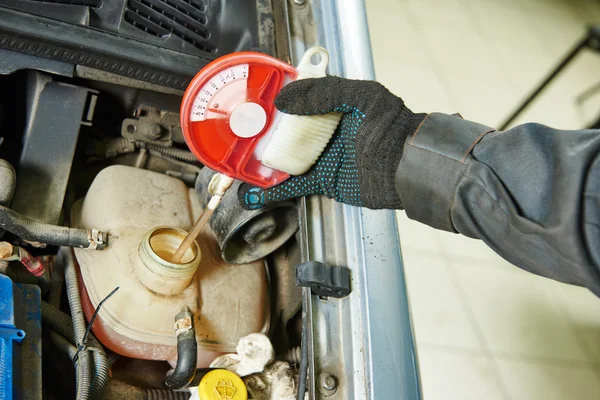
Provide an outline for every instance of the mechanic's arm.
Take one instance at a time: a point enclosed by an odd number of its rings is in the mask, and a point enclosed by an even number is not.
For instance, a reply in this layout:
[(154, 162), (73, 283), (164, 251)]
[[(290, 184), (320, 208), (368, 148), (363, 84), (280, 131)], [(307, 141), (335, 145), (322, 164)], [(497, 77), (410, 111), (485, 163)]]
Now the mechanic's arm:
[(506, 260), (528, 271), (557, 280), (586, 287), (600, 297), (600, 130), (561, 131), (537, 124), (525, 124), (504, 132), (454, 116), (441, 114), (414, 114), (396, 97), (376, 82), (347, 80), (334, 77), (297, 81), (285, 87), (275, 104), (283, 111), (298, 114), (312, 114), (336, 111), (345, 113), (338, 130), (316, 165), (305, 175), (293, 178), (272, 189), (266, 190), (244, 186), (240, 189), (240, 200), (248, 209), (271, 202), (311, 194), (323, 194), (342, 202), (372, 208), (403, 208), (409, 217), (436, 228), (481, 239)]
[(521, 125), (503, 132), (453, 116), (431, 113), (406, 141), (403, 155), (396, 174), (396, 181), (402, 203), (409, 217), (437, 228), (481, 239), (506, 260), (528, 271), (564, 282), (585, 286), (600, 297), (600, 130), (563, 131), (532, 123)]

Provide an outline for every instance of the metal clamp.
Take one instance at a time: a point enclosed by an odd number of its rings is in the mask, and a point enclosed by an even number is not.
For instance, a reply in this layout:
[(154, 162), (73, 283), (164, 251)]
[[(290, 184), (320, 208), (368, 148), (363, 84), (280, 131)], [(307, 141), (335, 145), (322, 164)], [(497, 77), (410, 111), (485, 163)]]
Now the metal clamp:
[(105, 248), (107, 244), (108, 240), (108, 234), (99, 230), (94, 228), (95, 229), (88, 230), (88, 240), (90, 244), (87, 249), (90, 250), (101, 250)]

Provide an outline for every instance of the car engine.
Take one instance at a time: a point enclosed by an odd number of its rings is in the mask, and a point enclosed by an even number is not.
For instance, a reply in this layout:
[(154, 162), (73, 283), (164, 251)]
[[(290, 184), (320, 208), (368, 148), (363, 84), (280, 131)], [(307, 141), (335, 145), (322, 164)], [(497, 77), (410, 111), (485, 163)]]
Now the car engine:
[(234, 51), (255, 50), (275, 56), (276, 40), (271, 1), (153, 0), (90, 0), (72, 1), (0, 0), (0, 273), (0, 338), (4, 351), (0, 354), (2, 398), (47, 399), (185, 399), (195, 396), (202, 399), (296, 399), (301, 323), (302, 290), (295, 286), (295, 266), (301, 262), (298, 241), (298, 206), (291, 201), (249, 212), (238, 204), (236, 184), (224, 197), (218, 209), (179, 263), (170, 262), (172, 255), (209, 201), (208, 185), (215, 172), (202, 165), (186, 147), (179, 119), (181, 96), (190, 79), (211, 60)]

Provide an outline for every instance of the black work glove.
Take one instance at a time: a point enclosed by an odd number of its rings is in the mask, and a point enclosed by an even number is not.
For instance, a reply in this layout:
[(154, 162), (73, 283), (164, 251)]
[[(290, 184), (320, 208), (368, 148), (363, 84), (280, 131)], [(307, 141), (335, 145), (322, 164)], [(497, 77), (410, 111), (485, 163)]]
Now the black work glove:
[(389, 92), (382, 84), (372, 81), (350, 80), (331, 76), (321, 78), (306, 79), (293, 82), (283, 88), (274, 103), (281, 112), (300, 115), (310, 115), (337, 112), (344, 113), (337, 130), (315, 165), (305, 174), (291, 178), (279, 185), (269, 189), (263, 189), (244, 184), (238, 189), (238, 196), (243, 207), (247, 209), (256, 209), (265, 204), (313, 194), (320, 194), (347, 204), (375, 209), (401, 209), (402, 205), (394, 184), (395, 175), (407, 136), (415, 132), (418, 126), (425, 119), (425, 114), (413, 114), (404, 104), (403, 100)]

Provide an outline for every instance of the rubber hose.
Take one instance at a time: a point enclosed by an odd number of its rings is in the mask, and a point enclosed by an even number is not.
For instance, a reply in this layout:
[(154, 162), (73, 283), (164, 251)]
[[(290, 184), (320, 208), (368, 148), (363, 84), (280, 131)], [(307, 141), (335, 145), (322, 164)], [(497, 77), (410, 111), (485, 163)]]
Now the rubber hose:
[[(55, 332), (50, 332), (50, 338), (56, 347), (58, 349), (67, 355), (73, 364), (73, 366), (75, 369), (75, 384), (77, 388), (77, 397), (80, 398), (83, 396), (80, 393), (85, 384), (81, 381), (82, 376), (83, 368), (82, 364), (77, 362), (75, 358), (77, 355), (77, 348), (66, 339), (57, 333)], [(89, 377), (84, 379), (88, 381)]]
[(192, 395), (188, 392), (181, 392), (175, 391), (168, 389), (154, 389), (147, 388), (143, 389), (144, 395), (144, 400), (188, 400)]
[(83, 308), (81, 305), (81, 299), (79, 296), (79, 283), (77, 280), (77, 272), (75, 268), (75, 259), (70, 249), (64, 247), (59, 250), (64, 261), (65, 275), (65, 283), (67, 286), (67, 297), (69, 300), (69, 307), (71, 311), (71, 318), (73, 321), (73, 332), (75, 335), (75, 342), (77, 346), (85, 345), (83, 341), (85, 334), (85, 316), (83, 313)]
[(93, 368), (94, 366), (93, 374), (94, 382), (92, 386), (90, 399), (97, 400), (102, 399), (102, 395), (108, 383), (109, 377), (109, 365), (107, 357), (104, 351), (100, 348), (101, 349), (95, 349), (91, 351), (93, 362)]
[(195, 332), (193, 329), (182, 333), (177, 336), (177, 363), (174, 369), (168, 371), (165, 380), (165, 385), (171, 389), (182, 389), (188, 386), (194, 378), (197, 362), (197, 345)]
[(69, 305), (71, 313), (71, 317), (73, 324), (73, 330), (76, 343), (77, 346), (84, 345), (83, 341), (86, 330), (86, 321), (81, 302), (77, 275), (73, 253), (72, 253), (71, 249), (63, 247), (59, 250), (64, 260), (64, 269), (66, 288)]
[[(86, 386), (81, 380), (87, 381), (87, 388), (92, 392), (88, 395), (90, 399), (100, 399), (103, 391), (109, 379), (109, 367), (108, 360), (101, 346), (91, 334), (88, 337), (88, 348), (84, 351), (79, 353), (78, 359), (84, 359), (83, 366), (79, 366), (74, 359), (74, 365), (76, 370), (78, 393)], [(70, 316), (45, 301), (42, 301), (42, 321), (52, 329), (50, 337), (55, 345), (62, 350), (73, 360), (77, 350), (75, 346), (75, 336), (73, 332), (73, 324)], [(90, 389), (89, 382), (93, 382)], [(93, 366), (93, 372), (89, 369)], [(85, 373), (81, 370), (85, 367)], [(91, 378), (86, 377), (91, 374)]]
[[(75, 262), (72, 249), (64, 247), (59, 250), (64, 258), (64, 269), (66, 288), (71, 314), (74, 336), (77, 346), (81, 346), (85, 348), (84, 338), (86, 331), (86, 321), (81, 302)], [(90, 387), (92, 400), (100, 399), (108, 381), (108, 362), (101, 346), (93, 350), (93, 365), (92, 358), (89, 351), (81, 351), (79, 357), (88, 360), (93, 367), (93, 380)], [(89, 344), (94, 345), (97, 343), (95, 339), (91, 339)], [(90, 333), (89, 337), (94, 338)]]
[(50, 332), (50, 337), (54, 345), (61, 351), (67, 355), (69, 359), (73, 360), (77, 352), (76, 348), (73, 344), (58, 333), (53, 331), (54, 332)]
[[(25, 240), (43, 243), (51, 245), (62, 246), (86, 248), (90, 247), (90, 241), (88, 238), (88, 231), (84, 229), (78, 229), (48, 224), (33, 220), (22, 215), (4, 206), (0, 205), (0, 227)], [(97, 249), (105, 248), (106, 243), (98, 244)]]
[(186, 400), (191, 397), (191, 393), (188, 391), (178, 391), (178, 392), (167, 389), (144, 388), (115, 379), (111, 379), (104, 395), (106, 399), (118, 399), (141, 400)]
[(76, 347), (61, 335), (55, 332), (50, 332), (50, 337), (53, 343), (57, 348), (65, 353), (73, 363), (74, 365), (76, 376), (76, 397), (79, 399), (84, 399), (88, 391), (90, 378), (89, 374), (90, 370), (89, 365), (86, 365), (87, 361), (76, 358), (78, 356)]
[[(44, 301), (42, 301), (42, 319), (44, 323), (50, 327), (54, 334), (51, 338), (54, 344), (60, 349), (65, 351), (73, 361), (76, 373), (76, 387), (77, 399), (89, 399), (92, 380), (91, 374), (92, 372), (91, 368), (92, 362), (89, 351), (80, 352), (74, 360), (74, 357), (77, 352), (75, 336), (73, 332), (73, 326), (72, 319), (65, 313)], [(59, 338), (57, 345), (56, 336), (71, 344), (74, 350), (73, 354), (67, 349), (65, 344)]]
[(155, 151), (169, 157), (188, 163), (195, 164), (199, 164), (199, 162), (192, 152), (185, 150), (173, 147), (166, 147), (158, 145), (150, 144), (146, 144), (146, 147), (148, 150)]
[(42, 314), (42, 318), (45, 324), (50, 326), (52, 330), (49, 334), (52, 342), (57, 348), (67, 354), (69, 358), (73, 363), (75, 371), (76, 387), (77, 394), (83, 385), (80, 379), (82, 369), (75, 358), (77, 354), (77, 349), (74, 344), (75, 342), (72, 325), (72, 321), (70, 317), (59, 309), (62, 292), (62, 285), (64, 281), (64, 258), (60, 251), (57, 255), (54, 265), (49, 294), (49, 303), (41, 301)]
[(69, 315), (46, 302), (42, 300), (41, 305), (43, 322), (48, 325), (51, 329), (59, 334), (73, 344), (75, 344), (75, 337), (73, 332), (72, 321)]
[[(41, 302), (42, 308), (42, 319), (51, 329), (59, 334), (64, 338), (74, 345), (75, 345), (75, 339), (72, 327), (72, 320), (69, 315), (50, 304), (42, 300)], [(92, 348), (94, 352), (102, 348), (96, 338), (91, 333), (88, 337), (88, 347)]]
[[(182, 311), (177, 314), (175, 318), (175, 322), (177, 333), (177, 360), (175, 368), (168, 371), (165, 380), (165, 385), (170, 389), (182, 389), (188, 386), (194, 378), (196, 372), (197, 362), (197, 347), (196, 334), (193, 321), (194, 317), (191, 311), (186, 306)], [(185, 328), (177, 328), (179, 324), (183, 325), (188, 324)]]
[(89, 400), (90, 396), (90, 391), (92, 382), (91, 369), (91, 359), (89, 353), (85, 352), (80, 352), (77, 356), (74, 362), (76, 374), (76, 400)]
[(310, 294), (310, 289), (303, 288), (302, 293), (302, 322), (301, 347), (301, 352), (299, 370), (299, 378), (297, 396), (296, 395), (297, 400), (304, 400), (307, 386), (308, 364), (309, 363), (308, 356), (308, 338), (309, 334), (308, 317), (307, 313), (308, 311), (308, 297)]

